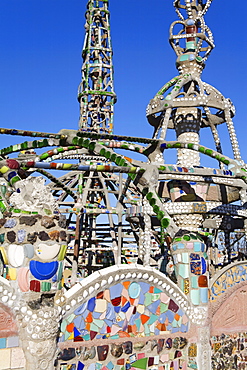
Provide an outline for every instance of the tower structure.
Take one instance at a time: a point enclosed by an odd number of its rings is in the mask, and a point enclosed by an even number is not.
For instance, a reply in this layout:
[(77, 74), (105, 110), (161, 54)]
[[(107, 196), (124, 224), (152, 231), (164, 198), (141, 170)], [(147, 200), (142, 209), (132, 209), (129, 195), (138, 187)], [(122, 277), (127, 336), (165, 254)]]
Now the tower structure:
[[(199, 144), (200, 130), (205, 127), (210, 127), (214, 139), (216, 150), (220, 153), (222, 152), (220, 138), (217, 130), (217, 126), (225, 122), (227, 125), (235, 160), (241, 160), (239, 147), (232, 119), (235, 113), (235, 109), (230, 99), (226, 98), (218, 91), (215, 88), (201, 80), (201, 74), (205, 66), (205, 63), (214, 46), (213, 34), (205, 22), (204, 17), (212, 1), (187, 1), (183, 2), (179, 1), (174, 1), (174, 7), (180, 19), (172, 23), (170, 27), (170, 32), (169, 41), (177, 56), (176, 64), (179, 74), (163, 86), (148, 106), (147, 113), (148, 121), (155, 127), (154, 138), (159, 137), (164, 140), (168, 129), (176, 130), (177, 140), (185, 143), (192, 142)], [(200, 165), (199, 155), (196, 153), (192, 153), (185, 149), (182, 149), (178, 151), (178, 165), (185, 166), (191, 166)]]
[(116, 101), (116, 96), (114, 92), (113, 79), (113, 74), (112, 51), (109, 19), (110, 15), (108, 8), (108, 1), (98, 0), (90, 0), (87, 5), (86, 20), (85, 29), (86, 33), (82, 53), (83, 60), (82, 71), (82, 81), (79, 86), (78, 95), (78, 100), (80, 104), (80, 109), (79, 130), (101, 133), (113, 133), (113, 106)]

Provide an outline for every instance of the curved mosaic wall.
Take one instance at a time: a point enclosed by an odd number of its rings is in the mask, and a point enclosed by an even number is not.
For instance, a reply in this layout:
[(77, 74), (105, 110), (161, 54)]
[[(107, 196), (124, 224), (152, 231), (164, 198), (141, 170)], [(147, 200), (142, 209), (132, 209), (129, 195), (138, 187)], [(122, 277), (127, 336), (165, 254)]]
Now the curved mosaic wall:
[(218, 298), (224, 293), (226, 292), (226, 290), (235, 285), (244, 281), (247, 281), (247, 264), (243, 264), (239, 265), (236, 265), (232, 267), (226, 271), (221, 275), (219, 277), (212, 285), (211, 288), (211, 300), (214, 301)]
[(111, 286), (105, 290), (100, 292), (94, 297), (91, 298), (75, 309), (73, 313), (66, 317), (61, 324), (61, 333), (60, 342), (69, 341), (87, 341), (95, 339), (115, 339), (127, 337), (158, 335), (181, 332), (188, 332), (189, 326), (189, 319), (183, 310), (178, 306), (176, 302), (172, 299), (162, 290), (146, 282), (133, 282), (126, 280)]

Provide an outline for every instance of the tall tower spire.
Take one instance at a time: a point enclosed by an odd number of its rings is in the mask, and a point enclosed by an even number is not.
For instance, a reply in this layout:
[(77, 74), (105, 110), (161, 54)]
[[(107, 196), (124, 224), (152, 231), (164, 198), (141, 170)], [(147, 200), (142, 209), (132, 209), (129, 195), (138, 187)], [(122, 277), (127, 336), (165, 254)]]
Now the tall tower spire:
[[(176, 64), (179, 74), (163, 86), (156, 95), (150, 102), (147, 109), (147, 116), (150, 124), (155, 127), (154, 138), (165, 139), (166, 135), (167, 129), (175, 129), (178, 141), (187, 143), (192, 142), (199, 145), (200, 139), (200, 130), (205, 127), (210, 127), (215, 143), (216, 149), (219, 153), (222, 151), (220, 139), (217, 128), (219, 124), (226, 123), (228, 130), (234, 156), (237, 161), (241, 159), (240, 151), (232, 119), (235, 113), (235, 109), (230, 99), (226, 98), (217, 90), (212, 86), (206, 83), (201, 80), (201, 74), (205, 65), (205, 62), (214, 46), (213, 35), (209, 28), (205, 23), (204, 16), (211, 4), (213, 0), (175, 0), (173, 4), (180, 19), (171, 24), (169, 41), (177, 56)], [(178, 149), (178, 157), (177, 164), (187, 167), (191, 167), (200, 165), (200, 158), (199, 153), (195, 153), (191, 154), (187, 149)]]
[(80, 110), (79, 129), (87, 131), (91, 131), (99, 133), (113, 133), (113, 106), (116, 101), (116, 96), (113, 85), (113, 75), (112, 52), (110, 32), (110, 25), (109, 21), (110, 15), (108, 8), (108, 0), (89, 0), (87, 5), (86, 18), (86, 22), (85, 26), (86, 32), (82, 54), (83, 61), (82, 70), (82, 80), (79, 86), (78, 97), (80, 105)]

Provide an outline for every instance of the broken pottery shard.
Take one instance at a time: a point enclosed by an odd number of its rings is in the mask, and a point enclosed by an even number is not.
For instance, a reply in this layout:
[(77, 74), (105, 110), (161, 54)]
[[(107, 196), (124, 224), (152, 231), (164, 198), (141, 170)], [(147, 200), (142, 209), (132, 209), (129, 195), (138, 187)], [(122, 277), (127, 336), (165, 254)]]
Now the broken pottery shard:
[(75, 348), (67, 348), (69, 349), (64, 349), (60, 354), (58, 358), (64, 361), (67, 361), (74, 358), (76, 356), (75, 352)]
[(146, 342), (136, 342), (138, 343), (134, 343), (134, 349), (137, 350), (137, 351), (142, 349), (143, 347), (144, 349), (145, 343)]
[(50, 239), (49, 235), (44, 231), (40, 231), (38, 235), (39, 235), (39, 239), (42, 241), (46, 241)]
[(159, 354), (162, 350), (164, 346), (164, 339), (160, 339), (158, 340), (157, 349), (157, 353)]
[(59, 236), (61, 240), (62, 241), (66, 241), (67, 234), (66, 233), (63, 229), (61, 232), (60, 230)]
[(46, 216), (44, 216), (41, 221), (41, 226), (42, 226), (48, 229), (49, 228), (56, 226), (54, 221), (52, 217)]
[(65, 216), (64, 215), (60, 215), (58, 223), (59, 227), (64, 228), (68, 227), (67, 226), (67, 220)]
[(36, 221), (37, 223), (37, 218), (36, 218), (32, 216), (21, 216), (19, 220), (20, 225), (21, 224), (24, 224), (28, 226), (32, 226), (35, 225)]
[(96, 354), (96, 350), (95, 347), (93, 347), (89, 348), (85, 347), (83, 353), (83, 360), (85, 361), (89, 359), (93, 359), (94, 358)]
[(58, 230), (54, 230), (48, 233), (48, 234), (51, 240), (54, 240), (59, 241), (59, 232)]
[(131, 354), (133, 350), (132, 343), (131, 341), (126, 341), (128, 342), (124, 342), (123, 345), (124, 352), (127, 354)]
[(1, 227), (6, 223), (6, 219), (5, 218), (1, 218), (3, 219), (0, 219), (0, 227)]
[(23, 243), (25, 239), (26, 235), (26, 231), (23, 229), (19, 230), (18, 229), (17, 238), (17, 239), (19, 243)]
[(152, 340), (151, 343), (151, 350), (153, 350), (157, 345), (157, 340)]
[(36, 242), (37, 238), (37, 232), (33, 232), (35, 233), (29, 233), (27, 237), (27, 241), (30, 243), (32, 243), (32, 244)]
[(172, 339), (170, 338), (169, 337), (166, 341), (166, 345), (165, 343), (166, 347), (166, 348), (171, 349), (172, 347)]
[(111, 353), (114, 357), (119, 358), (123, 353), (123, 348), (121, 344), (117, 345), (119, 344), (114, 344), (114, 342), (111, 346)]
[(4, 227), (7, 228), (12, 228), (16, 226), (17, 222), (15, 219), (9, 219), (5, 222)]
[(109, 346), (108, 345), (105, 345), (101, 346), (97, 346), (97, 350), (98, 358), (99, 361), (105, 361), (107, 357), (109, 349)]
[(12, 243), (15, 242), (16, 238), (16, 233), (14, 231), (10, 231), (8, 232), (7, 233), (7, 237), (8, 241)]

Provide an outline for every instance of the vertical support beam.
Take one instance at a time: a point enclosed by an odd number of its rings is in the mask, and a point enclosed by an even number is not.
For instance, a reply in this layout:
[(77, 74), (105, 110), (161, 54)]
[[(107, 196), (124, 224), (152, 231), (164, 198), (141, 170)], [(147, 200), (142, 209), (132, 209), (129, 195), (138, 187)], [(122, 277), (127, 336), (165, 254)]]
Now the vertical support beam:
[(72, 266), (71, 284), (72, 286), (76, 283), (78, 267), (78, 261), (80, 245), (80, 238), (81, 234), (80, 229), (80, 223), (81, 217), (80, 213), (77, 217), (76, 222), (75, 239), (74, 248), (74, 252)]

